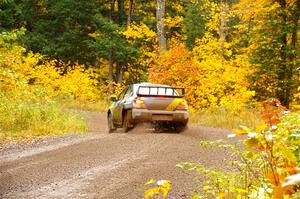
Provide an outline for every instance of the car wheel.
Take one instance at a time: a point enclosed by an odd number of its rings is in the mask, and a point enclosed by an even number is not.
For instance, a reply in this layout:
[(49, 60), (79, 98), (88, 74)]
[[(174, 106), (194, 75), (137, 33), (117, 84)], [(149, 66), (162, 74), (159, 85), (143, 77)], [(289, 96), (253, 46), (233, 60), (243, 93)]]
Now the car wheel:
[(187, 126), (187, 123), (185, 122), (178, 122), (174, 124), (174, 126), (175, 132), (179, 133), (185, 130)]
[(154, 131), (157, 133), (162, 132), (164, 128), (163, 124), (160, 122), (155, 122), (154, 125)]
[(108, 131), (109, 133), (113, 133), (116, 129), (116, 127), (114, 126), (112, 114), (109, 113), (108, 116)]
[(131, 123), (130, 122), (129, 117), (130, 119), (129, 114), (130, 113), (126, 112), (125, 113), (123, 116), (123, 121), (122, 126), (123, 132), (127, 132), (133, 128)]

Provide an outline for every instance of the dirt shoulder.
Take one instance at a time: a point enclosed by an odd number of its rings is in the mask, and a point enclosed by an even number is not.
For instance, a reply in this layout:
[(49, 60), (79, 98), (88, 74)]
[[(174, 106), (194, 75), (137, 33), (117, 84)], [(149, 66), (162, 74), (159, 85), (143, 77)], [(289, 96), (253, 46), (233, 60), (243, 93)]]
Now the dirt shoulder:
[(145, 124), (128, 133), (119, 133), (107, 134), (105, 114), (90, 113), (90, 133), (83, 135), (71, 135), (47, 139), (28, 146), (12, 146), (0, 149), (0, 198), (126, 198), (131, 199), (143, 197), (141, 189), (144, 183), (150, 179), (165, 179), (173, 181), (173, 188), (169, 198), (189, 198), (189, 194), (197, 188), (194, 183), (195, 176), (185, 172), (175, 166), (180, 161), (198, 162), (208, 166), (222, 167), (225, 159), (229, 157), (228, 152), (217, 149), (213, 150), (206, 150), (199, 147), (199, 141), (206, 140), (226, 139), (229, 132), (221, 129), (205, 128), (194, 125), (189, 125), (189, 129), (180, 134), (172, 133), (156, 133)]

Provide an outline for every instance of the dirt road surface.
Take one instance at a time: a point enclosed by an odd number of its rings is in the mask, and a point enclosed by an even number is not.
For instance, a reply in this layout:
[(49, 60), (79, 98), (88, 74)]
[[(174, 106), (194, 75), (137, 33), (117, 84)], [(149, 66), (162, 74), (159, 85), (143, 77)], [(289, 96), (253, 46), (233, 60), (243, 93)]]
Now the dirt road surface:
[(196, 190), (194, 174), (185, 172), (176, 166), (179, 161), (198, 162), (208, 166), (222, 167), (229, 156), (228, 152), (219, 149), (211, 150), (204, 149), (199, 146), (199, 140), (211, 140), (226, 139), (229, 132), (225, 130), (201, 127), (191, 124), (187, 130), (180, 134), (168, 132), (158, 133), (145, 124), (128, 133), (117, 132), (112, 134), (107, 133), (105, 114), (90, 113), (90, 133), (83, 135), (75, 135), (50, 138), (36, 144), (4, 147), (0, 148), (0, 198), (94, 198), (127, 199), (143, 198), (143, 184), (151, 179), (162, 180), (172, 180), (172, 190), (168, 198), (190, 198), (190, 193)]

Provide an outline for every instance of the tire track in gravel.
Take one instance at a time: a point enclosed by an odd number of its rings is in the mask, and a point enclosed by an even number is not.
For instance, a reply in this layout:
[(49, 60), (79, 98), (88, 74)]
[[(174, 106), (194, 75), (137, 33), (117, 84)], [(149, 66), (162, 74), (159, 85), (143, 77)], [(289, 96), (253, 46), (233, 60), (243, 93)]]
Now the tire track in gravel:
[(170, 194), (170, 198), (189, 198), (189, 194), (196, 189), (194, 182), (196, 177), (185, 172), (175, 166), (180, 161), (198, 162), (210, 166), (222, 167), (222, 163), (229, 156), (228, 151), (217, 150), (207, 150), (199, 147), (199, 140), (207, 140), (226, 139), (228, 131), (220, 129), (206, 128), (190, 125), (189, 129), (180, 134), (172, 133), (153, 133), (148, 127), (143, 125), (128, 133), (121, 133), (107, 134), (105, 114), (90, 113), (90, 133), (82, 137), (51, 144), (47, 146), (34, 147), (29, 151), (18, 151), (14, 153), (4, 153), (6, 157), (0, 157), (0, 198), (117, 198), (128, 199), (143, 198), (141, 189), (144, 183), (150, 179), (165, 179), (173, 181), (173, 190)]

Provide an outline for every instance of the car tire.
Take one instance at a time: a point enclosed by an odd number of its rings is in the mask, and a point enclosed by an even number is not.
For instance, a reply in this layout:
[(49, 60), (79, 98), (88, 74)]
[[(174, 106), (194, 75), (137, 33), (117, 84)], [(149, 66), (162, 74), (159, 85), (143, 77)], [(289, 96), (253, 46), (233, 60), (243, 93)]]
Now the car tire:
[(129, 112), (125, 112), (123, 115), (123, 117), (122, 128), (123, 132), (127, 133), (129, 131), (133, 128), (131, 123), (130, 122), (130, 117)]
[(164, 127), (163, 123), (159, 122), (155, 122), (154, 125), (154, 132), (158, 133), (163, 131)]
[(111, 133), (115, 132), (116, 130), (116, 128), (113, 122), (113, 118), (111, 113), (109, 113), (108, 116), (108, 132)]
[(187, 122), (178, 122), (174, 123), (174, 126), (175, 132), (180, 133), (186, 129), (187, 127)]

